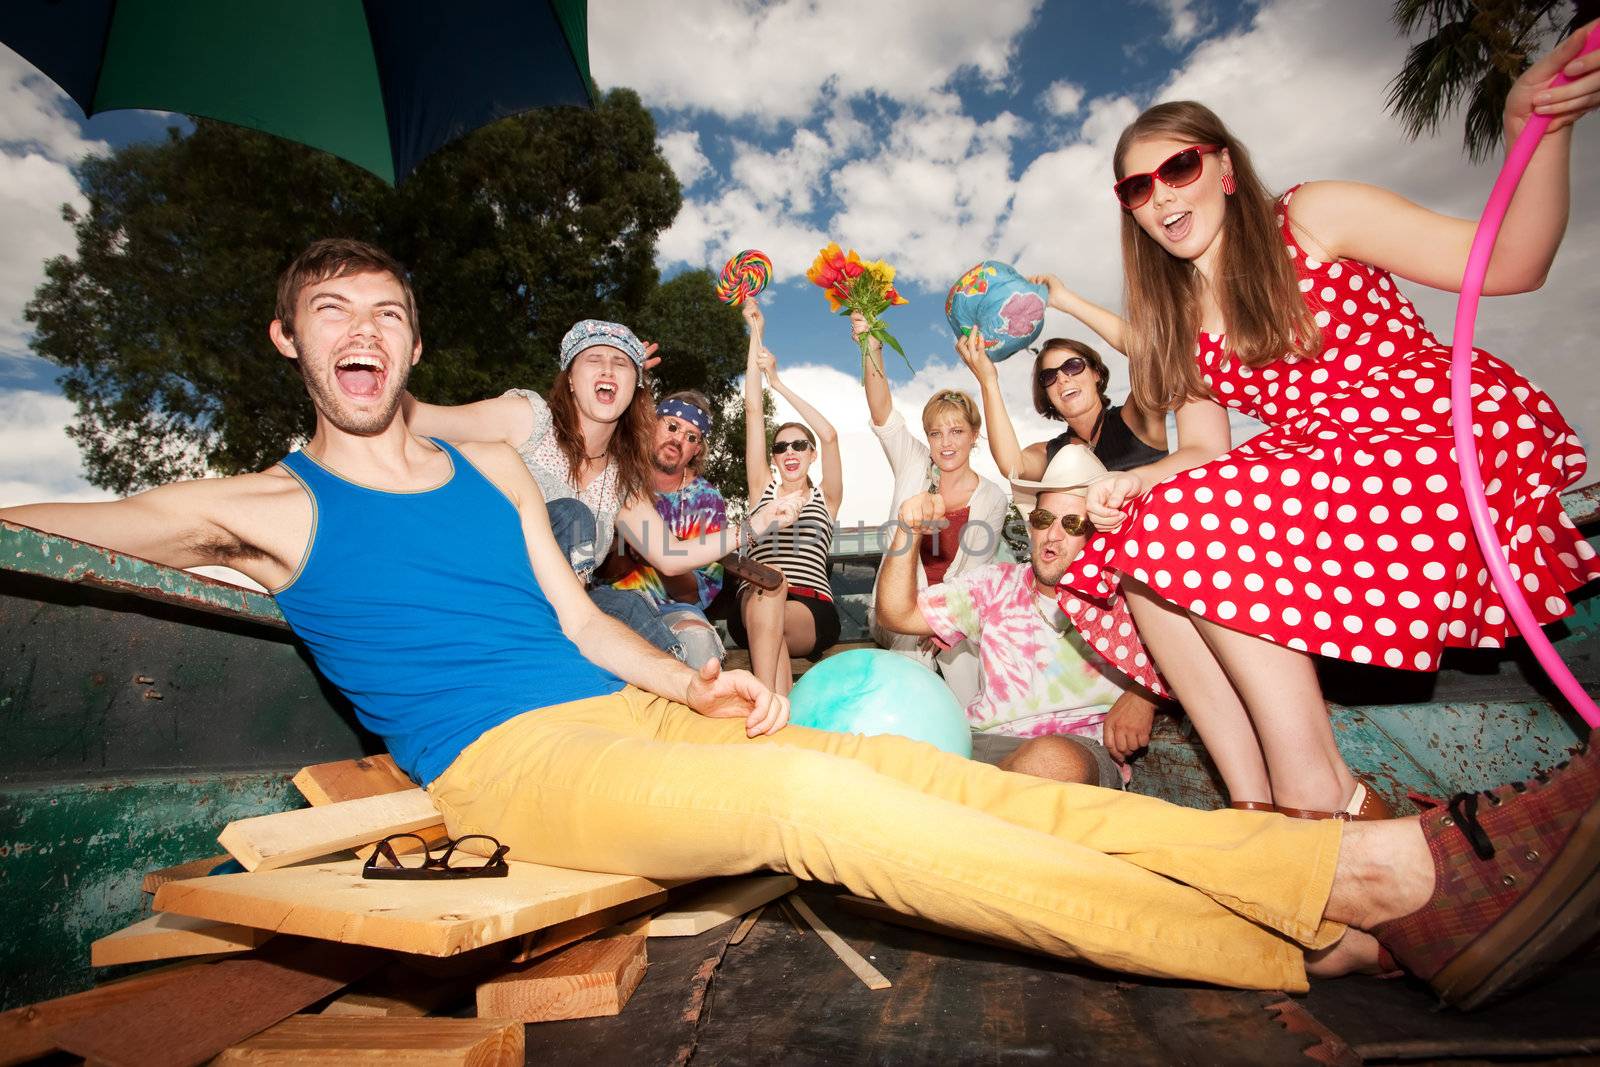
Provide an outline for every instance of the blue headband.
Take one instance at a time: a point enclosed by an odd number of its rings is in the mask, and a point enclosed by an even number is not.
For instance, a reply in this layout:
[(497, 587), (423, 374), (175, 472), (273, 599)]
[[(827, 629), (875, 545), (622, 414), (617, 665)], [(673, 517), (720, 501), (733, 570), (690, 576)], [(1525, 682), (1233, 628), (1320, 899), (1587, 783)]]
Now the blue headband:
[(710, 422), (708, 415), (697, 407), (680, 399), (668, 398), (657, 404), (656, 413), (658, 417), (669, 416), (681, 419), (696, 427), (704, 439), (709, 436)]

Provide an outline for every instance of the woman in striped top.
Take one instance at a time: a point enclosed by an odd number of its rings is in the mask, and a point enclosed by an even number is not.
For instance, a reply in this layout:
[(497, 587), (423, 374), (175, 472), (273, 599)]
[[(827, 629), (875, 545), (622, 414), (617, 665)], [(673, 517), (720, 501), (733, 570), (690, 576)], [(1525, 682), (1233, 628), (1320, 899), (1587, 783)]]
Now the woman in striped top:
[[(841, 627), (828, 576), (833, 531), (842, 498), (842, 469), (836, 430), (818, 411), (780, 382), (774, 357), (762, 345), (764, 318), (755, 300), (745, 300), (742, 310), (751, 332), (745, 383), (746, 458), (752, 519), (765, 509), (776, 507), (798, 515), (792, 521), (783, 521), (753, 543), (749, 556), (783, 572), (786, 582), (776, 591), (766, 592), (744, 583), (740, 590), (740, 612), (729, 622), (734, 638), (750, 650), (752, 672), (779, 694), (787, 694), (792, 684), (791, 657), (812, 656), (837, 642)], [(765, 441), (762, 378), (806, 420), (778, 426), (769, 449)], [(814, 485), (809, 475), (821, 445), (821, 485)]]

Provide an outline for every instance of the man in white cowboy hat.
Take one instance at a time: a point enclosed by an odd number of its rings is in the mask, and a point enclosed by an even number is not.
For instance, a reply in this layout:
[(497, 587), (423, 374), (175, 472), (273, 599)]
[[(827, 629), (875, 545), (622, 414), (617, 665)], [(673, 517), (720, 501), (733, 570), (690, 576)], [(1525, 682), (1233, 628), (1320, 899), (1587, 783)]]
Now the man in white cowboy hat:
[[(915, 569), (919, 539), (942, 523), (943, 503), (935, 493), (909, 498), (900, 510), (898, 531), (882, 566), (876, 608), (880, 625), (897, 632), (930, 637), (946, 645), (969, 639), (979, 652), (980, 688), (966, 708), (975, 732), (1036, 738), (1006, 757), (1006, 769), (1098, 784), (1121, 784), (1110, 757), (1122, 762), (1148, 740), (1155, 699), (1166, 691), (1121, 602), (1107, 609), (1069, 598), (1067, 612), (1057, 603), (1057, 583), (1080, 553), (1092, 528), (1085, 515), (1085, 489), (1107, 470), (1086, 446), (1070, 445), (1058, 451), (1039, 481), (1012, 480), (1013, 500), (1028, 523), (1032, 558), (1026, 563), (992, 563), (917, 592)], [(1099, 776), (1087, 764), (1085, 753), (1097, 756)]]

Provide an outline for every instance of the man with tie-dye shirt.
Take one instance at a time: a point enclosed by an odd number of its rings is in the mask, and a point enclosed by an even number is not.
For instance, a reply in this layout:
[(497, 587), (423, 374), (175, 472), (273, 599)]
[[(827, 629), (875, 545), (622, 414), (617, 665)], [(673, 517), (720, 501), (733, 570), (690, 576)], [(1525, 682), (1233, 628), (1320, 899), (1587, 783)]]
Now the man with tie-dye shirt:
[[(720, 531), (726, 523), (726, 503), (720, 492), (698, 474), (699, 462), (705, 450), (711, 426), (711, 404), (702, 392), (690, 389), (672, 393), (657, 404), (657, 420), (651, 460), (655, 506), (673, 536), (686, 539)], [(625, 561), (626, 573), (610, 582), (614, 588), (635, 593), (651, 604), (660, 619), (678, 639), (684, 661), (696, 669), (711, 659), (721, 660), (725, 649), (704, 612), (723, 586), (724, 566), (718, 561), (684, 575), (669, 578), (630, 554)]]
[(1013, 498), (1029, 524), (1030, 562), (993, 563), (918, 591), (913, 571), (917, 541), (943, 519), (937, 496), (927, 494), (907, 500), (879, 580), (876, 607), (880, 624), (895, 632), (931, 637), (946, 646), (967, 639), (979, 650), (980, 690), (965, 708), (974, 732), (1037, 738), (1068, 734), (1100, 743), (1121, 764), (1148, 740), (1155, 699), (1165, 693), (1162, 680), (1144, 649), (1125, 605), (1120, 599), (1100, 606), (1072, 596), (1058, 598), (1057, 582), (1079, 554), (1089, 531), (1083, 492), (1087, 484), (1106, 470), (1085, 446), (1071, 444), (1056, 454), (1040, 482), (1012, 480)]

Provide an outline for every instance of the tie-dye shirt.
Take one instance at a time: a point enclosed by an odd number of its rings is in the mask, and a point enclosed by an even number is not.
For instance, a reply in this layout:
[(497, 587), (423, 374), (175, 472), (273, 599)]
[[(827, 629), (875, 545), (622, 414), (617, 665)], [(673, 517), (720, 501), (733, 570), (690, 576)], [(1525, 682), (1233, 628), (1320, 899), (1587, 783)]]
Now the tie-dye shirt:
[[(1166, 691), (1140, 640), (1121, 598), (1104, 608), (1075, 597), (1066, 605), (1066, 614), (1049, 598), (1036, 599), (1029, 563), (994, 563), (961, 574), (920, 592), (917, 604), (937, 640), (948, 646), (968, 638), (979, 651), (981, 688), (965, 709), (972, 729), (1016, 736), (1073, 733), (1100, 739), (1106, 712), (1127, 687), (1129, 678), (1160, 696)], [(1055, 625), (1044, 616), (1045, 609), (1053, 613)]]
[[(655, 494), (655, 507), (673, 535), (681, 541), (720, 531), (726, 523), (726, 505), (722, 494), (704, 478), (696, 477), (691, 483), (676, 491)], [(641, 562), (629, 573), (612, 584), (617, 588), (636, 591), (648, 598), (658, 611), (668, 604), (678, 602), (668, 593), (660, 573), (649, 564)], [(697, 606), (705, 610), (721, 589), (724, 581), (724, 568), (719, 561), (694, 570), (698, 591)]]

